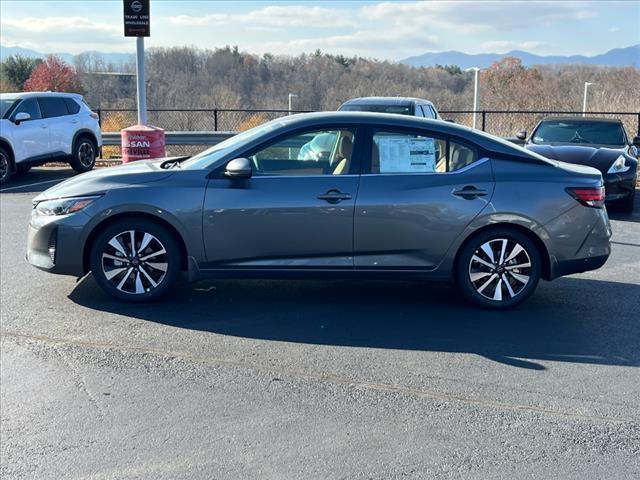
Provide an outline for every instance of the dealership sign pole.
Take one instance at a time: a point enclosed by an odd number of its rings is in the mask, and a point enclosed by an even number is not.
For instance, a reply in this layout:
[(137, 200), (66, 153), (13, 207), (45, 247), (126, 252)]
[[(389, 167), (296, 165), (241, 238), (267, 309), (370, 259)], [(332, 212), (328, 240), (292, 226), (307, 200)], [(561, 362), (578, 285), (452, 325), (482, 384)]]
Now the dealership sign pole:
[(150, 0), (124, 0), (123, 18), (124, 22), (124, 37), (136, 37), (136, 65), (138, 124), (121, 130), (121, 140), (123, 163), (136, 160), (165, 157), (165, 134), (163, 129), (147, 125), (146, 87), (144, 61), (144, 37), (150, 37)]
[(144, 37), (150, 36), (150, 0), (124, 0), (124, 33), (125, 37), (136, 37), (136, 60), (138, 124), (146, 125), (147, 121), (144, 58)]

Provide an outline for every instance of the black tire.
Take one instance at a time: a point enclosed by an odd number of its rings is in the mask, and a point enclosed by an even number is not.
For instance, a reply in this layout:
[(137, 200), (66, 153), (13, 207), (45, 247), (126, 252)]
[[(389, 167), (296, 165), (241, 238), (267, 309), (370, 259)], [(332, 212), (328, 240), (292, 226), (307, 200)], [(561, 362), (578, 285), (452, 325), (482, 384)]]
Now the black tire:
[(12, 169), (12, 163), (10, 155), (8, 151), (4, 148), (0, 147), (0, 185), (3, 185), (7, 183), (11, 175)]
[[(178, 278), (181, 268), (181, 250), (173, 234), (164, 227), (152, 221), (145, 219), (128, 218), (113, 223), (100, 232), (93, 243), (90, 255), (90, 265), (94, 278), (103, 290), (118, 299), (130, 302), (146, 302), (158, 299), (172, 290)], [(130, 231), (134, 231), (135, 255), (131, 255)], [(140, 248), (147, 238), (147, 234), (153, 238), (142, 251)], [(115, 249), (113, 239), (122, 250)], [(144, 292), (136, 292), (139, 288), (138, 281)], [(163, 274), (162, 267), (166, 263), (166, 269)], [(166, 252), (161, 254), (153, 253), (162, 251)], [(152, 253), (153, 257), (145, 260)], [(152, 282), (158, 282), (155, 287)]]
[(89, 171), (94, 168), (96, 159), (98, 154), (98, 150), (94, 141), (88, 135), (82, 135), (75, 141), (70, 162), (71, 167), (77, 172), (82, 173)]
[(30, 171), (31, 167), (32, 169), (31, 165), (20, 164), (19, 162), (16, 169), (18, 174), (25, 174)]
[[(504, 309), (513, 307), (523, 302), (535, 291), (541, 275), (541, 255), (535, 243), (525, 234), (515, 229), (504, 227), (496, 227), (473, 236), (462, 248), (455, 269), (457, 284), (465, 298), (479, 306), (495, 309)], [(490, 250), (492, 257), (486, 253), (482, 246)], [(506, 260), (516, 251), (515, 257)], [(516, 268), (518, 265), (525, 266), (528, 262), (529, 266)], [(504, 239), (508, 242), (502, 247)], [(505, 248), (505, 254), (501, 252)]]

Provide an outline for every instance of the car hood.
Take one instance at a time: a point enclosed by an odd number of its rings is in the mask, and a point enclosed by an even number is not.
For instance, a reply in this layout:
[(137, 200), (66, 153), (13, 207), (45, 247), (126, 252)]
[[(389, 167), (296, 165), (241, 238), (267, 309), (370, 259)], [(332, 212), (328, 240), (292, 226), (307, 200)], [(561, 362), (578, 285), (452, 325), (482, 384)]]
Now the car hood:
[(48, 199), (96, 194), (101, 194), (113, 189), (126, 187), (158, 181), (173, 175), (175, 171), (161, 168), (161, 164), (168, 159), (159, 159), (148, 161), (138, 161), (115, 167), (99, 168), (66, 180), (43, 192), (33, 200), (40, 201)]
[(622, 147), (621, 149), (576, 145), (559, 145), (555, 146), (549, 145), (536, 145), (528, 144), (526, 148), (548, 158), (568, 163), (591, 166), (596, 168), (605, 174), (617, 158), (626, 153)]

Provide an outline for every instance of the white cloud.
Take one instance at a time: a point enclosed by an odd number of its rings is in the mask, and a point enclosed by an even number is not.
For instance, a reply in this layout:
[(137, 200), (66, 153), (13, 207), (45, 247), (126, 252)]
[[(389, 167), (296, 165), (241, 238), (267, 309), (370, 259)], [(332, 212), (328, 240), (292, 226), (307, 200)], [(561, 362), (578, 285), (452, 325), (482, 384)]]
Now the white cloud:
[(221, 25), (231, 23), (235, 23), (266, 28), (304, 27), (311, 28), (330, 28), (353, 25), (350, 15), (342, 10), (314, 6), (294, 5), (287, 6), (269, 6), (239, 14), (212, 14), (201, 16), (180, 15), (168, 18), (169, 22), (175, 25), (190, 26), (202, 26)]
[(65, 51), (76, 53), (91, 49), (99, 49), (103, 51), (117, 51), (129, 43), (123, 38), (122, 26), (107, 23), (94, 21), (86, 17), (73, 16), (65, 17), (52, 16), (39, 18), (33, 17), (17, 18), (1, 18), (0, 27), (2, 31), (2, 45), (7, 46), (19, 46), (25, 48), (31, 48), (48, 52), (53, 51)]
[(548, 45), (546, 42), (536, 41), (527, 41), (519, 42), (500, 40), (493, 41), (486, 41), (481, 44), (482, 50), (493, 53), (503, 53), (512, 50), (521, 50), (530, 51), (539, 49)]
[(530, 29), (532, 25), (546, 26), (570, 20), (577, 20), (589, 18), (595, 15), (586, 2), (577, 2), (495, 1), (470, 2), (423, 1), (419, 2), (385, 2), (362, 7), (360, 12), (363, 17), (372, 21), (384, 21), (398, 25), (420, 25), (425, 29), (432, 27), (449, 29), (462, 33), (475, 33), (495, 30), (497, 26), (502, 30)]

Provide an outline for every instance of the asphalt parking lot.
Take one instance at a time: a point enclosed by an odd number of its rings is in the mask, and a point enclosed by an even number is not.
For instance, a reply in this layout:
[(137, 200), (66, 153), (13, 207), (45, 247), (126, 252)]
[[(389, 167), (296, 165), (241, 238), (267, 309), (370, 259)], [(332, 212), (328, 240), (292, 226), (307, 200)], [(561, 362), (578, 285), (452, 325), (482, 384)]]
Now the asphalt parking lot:
[(28, 266), (23, 259), (32, 196), (70, 174), (68, 170), (37, 169), (0, 190), (1, 368), (0, 476), (4, 479), (22, 478), (281, 479), (390, 479), (459, 478), (623, 479), (640, 478), (640, 204), (633, 215), (612, 214), (613, 255), (602, 269), (541, 284), (533, 298), (518, 309), (504, 312), (482, 311), (464, 304), (449, 286), (402, 282), (302, 281), (207, 281), (181, 287), (169, 301), (150, 305), (119, 304), (102, 293), (90, 276), (81, 280), (52, 276)]

